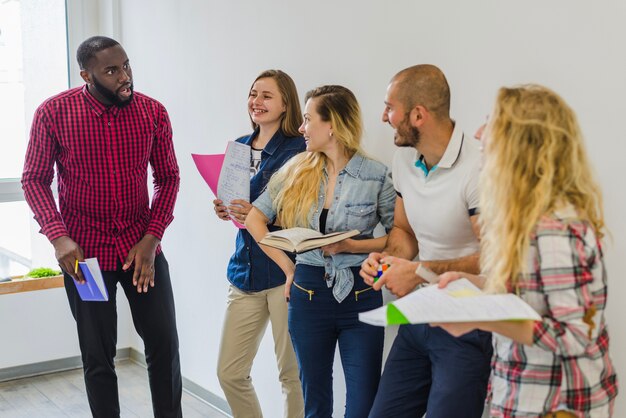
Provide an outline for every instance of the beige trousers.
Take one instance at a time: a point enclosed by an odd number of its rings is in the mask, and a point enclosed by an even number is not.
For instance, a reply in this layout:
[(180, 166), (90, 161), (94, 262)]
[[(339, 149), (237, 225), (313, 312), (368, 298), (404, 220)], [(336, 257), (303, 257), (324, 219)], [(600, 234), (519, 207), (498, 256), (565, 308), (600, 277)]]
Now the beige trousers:
[(218, 361), (218, 379), (235, 418), (259, 418), (263, 416), (250, 374), (252, 365), (269, 320), (271, 324), (274, 346), (284, 401), (284, 418), (299, 418), (304, 416), (304, 404), (297, 363), (295, 355), (288, 332), (287, 307), (284, 296), (284, 285), (259, 292), (244, 292), (231, 285), (229, 289), (227, 308), (224, 321)]

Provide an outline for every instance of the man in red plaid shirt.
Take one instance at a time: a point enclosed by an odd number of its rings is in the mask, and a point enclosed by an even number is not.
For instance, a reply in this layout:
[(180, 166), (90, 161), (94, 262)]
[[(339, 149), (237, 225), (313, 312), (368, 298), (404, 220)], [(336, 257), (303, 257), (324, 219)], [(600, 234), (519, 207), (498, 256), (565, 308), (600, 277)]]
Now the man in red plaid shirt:
[[(65, 286), (71, 310), (76, 321), (83, 362), (86, 388), (93, 417), (119, 417), (120, 411), (114, 362), (117, 336), (116, 292), (118, 282), (128, 298), (136, 330), (144, 341), (154, 412), (157, 417), (182, 417), (180, 404), (182, 388), (174, 303), (167, 262), (160, 248), (160, 241), (166, 228), (173, 219), (173, 210), (179, 186), (179, 172), (172, 141), (172, 129), (166, 109), (159, 102), (133, 90), (132, 72), (128, 58), (122, 46), (113, 39), (97, 36), (86, 40), (78, 47), (77, 58), (86, 85), (68, 90), (46, 100), (36, 111), (26, 156), (22, 182), (26, 198), (41, 228), (54, 247), (56, 257), (65, 274)], [(80, 269), (75, 271), (75, 263), (89, 257), (97, 257), (110, 298), (108, 302), (85, 302), (80, 299), (73, 281), (85, 282)], [(58, 177), (59, 211), (56, 206), (51, 188), (55, 163)], [(150, 205), (147, 184), (148, 163), (152, 168), (154, 195)]]

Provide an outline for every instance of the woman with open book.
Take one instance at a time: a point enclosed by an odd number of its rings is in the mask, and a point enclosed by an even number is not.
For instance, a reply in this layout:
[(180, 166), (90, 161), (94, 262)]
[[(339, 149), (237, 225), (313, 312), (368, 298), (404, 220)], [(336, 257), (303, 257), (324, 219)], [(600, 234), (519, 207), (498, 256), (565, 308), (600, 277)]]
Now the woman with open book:
[(383, 346), (383, 329), (358, 322), (358, 313), (382, 306), (381, 293), (372, 291), (362, 280), (357, 280), (360, 265), (369, 252), (383, 250), (387, 236), (373, 238), (373, 230), (380, 221), (387, 231), (392, 228), (395, 192), (386, 166), (365, 156), (360, 146), (362, 131), (361, 111), (354, 94), (345, 87), (329, 85), (317, 88), (307, 93), (304, 121), (300, 129), (306, 140), (307, 152), (294, 157), (272, 177), (265, 192), (255, 201), (246, 221), (248, 230), (258, 242), (269, 232), (266, 225), (274, 220), (284, 228), (303, 227), (326, 233), (356, 229), (360, 231), (359, 236), (296, 255), (296, 264), (281, 250), (265, 246), (260, 246), (281, 268), (287, 277), (285, 297), (289, 303), (289, 330), (298, 360), (305, 402), (305, 417), (325, 418), (333, 415), (332, 377), (335, 349), (338, 342), (347, 388), (345, 417), (367, 417), (376, 393), (381, 370)]
[(484, 276), (452, 272), (441, 275), (440, 288), (463, 276), (491, 292), (515, 292), (543, 317), (540, 321), (508, 321), (438, 324), (457, 337), (477, 328), (493, 333), (494, 355), (491, 417), (611, 417), (617, 390), (617, 377), (608, 353), (609, 338), (604, 315), (607, 297), (607, 285), (601, 241), (605, 229), (600, 191), (593, 178), (578, 124), (572, 109), (555, 93), (539, 85), (500, 89), (492, 116), (482, 135), (484, 160), (481, 176), (481, 266)]
[[(303, 399), (295, 354), (288, 334), (287, 321), (287, 308), (284, 301), (285, 276), (280, 268), (264, 254), (246, 229), (240, 229), (236, 239), (235, 252), (229, 262), (227, 274), (230, 285), (218, 360), (218, 378), (234, 417), (262, 418), (262, 411), (250, 375), (252, 365), (269, 320), (271, 324), (280, 381), (284, 398), (284, 416), (290, 418), (303, 417)], [(261, 73), (254, 81), (249, 92), (247, 105), (254, 132), (237, 140), (251, 146), (250, 177), (250, 200), (256, 199), (260, 195), (273, 173), (292, 157), (305, 149), (304, 140), (297, 130), (302, 120), (297, 90), (293, 81), (286, 73), (279, 70), (268, 70)], [(226, 204), (217, 198), (213, 203), (216, 215), (221, 219), (228, 220), (232, 217), (243, 225), (252, 206), (248, 201), (235, 200)], [(279, 229), (269, 224), (272, 230)]]

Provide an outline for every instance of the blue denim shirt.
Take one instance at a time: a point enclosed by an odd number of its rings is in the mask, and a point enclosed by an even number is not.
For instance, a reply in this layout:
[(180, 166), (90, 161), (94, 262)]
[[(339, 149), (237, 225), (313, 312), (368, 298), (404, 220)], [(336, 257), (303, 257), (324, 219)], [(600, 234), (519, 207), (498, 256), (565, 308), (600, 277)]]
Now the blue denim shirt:
[[(285, 276), (281, 269), (261, 250), (256, 242), (246, 229), (240, 229), (236, 239), (235, 251), (230, 260), (227, 271), (227, 276), (232, 285), (243, 291), (259, 291), (275, 287), (285, 283)], [(261, 161), (258, 173), (250, 179), (250, 202), (254, 201), (263, 191), (272, 175), (286, 162), (292, 157), (306, 148), (304, 137), (287, 137), (279, 129), (262, 151)], [(251, 145), (252, 141), (258, 132), (254, 131), (251, 135), (238, 138), (237, 142)], [(268, 225), (270, 231), (280, 229), (272, 225)]]
[[(361, 233), (354, 239), (368, 239), (373, 237), (374, 228), (380, 222), (387, 232), (392, 228), (396, 194), (390, 176), (390, 170), (383, 164), (359, 154), (355, 154), (338, 176), (335, 187), (333, 201), (329, 209), (326, 224), (327, 233), (357, 229)], [(346, 253), (329, 256), (324, 256), (320, 248), (296, 255), (296, 263), (325, 267), (328, 287), (333, 286), (333, 292), (337, 300), (341, 301), (352, 288), (354, 281), (349, 267), (359, 266), (368, 254), (350, 254)], [(276, 213), (273, 198), (278, 191), (268, 189), (252, 204), (270, 219), (275, 219)], [(319, 231), (319, 217), (325, 201), (324, 185), (320, 184), (318, 204), (310, 209), (307, 227)]]

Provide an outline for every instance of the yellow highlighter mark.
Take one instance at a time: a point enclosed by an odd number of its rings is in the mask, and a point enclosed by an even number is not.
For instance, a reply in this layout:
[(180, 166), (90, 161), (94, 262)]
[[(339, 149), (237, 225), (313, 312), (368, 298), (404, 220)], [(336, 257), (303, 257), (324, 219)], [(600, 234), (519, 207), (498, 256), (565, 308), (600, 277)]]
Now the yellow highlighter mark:
[(459, 290), (454, 290), (446, 292), (451, 296), (456, 298), (473, 297), (478, 296), (481, 294), (480, 293), (474, 290), (470, 289), (457, 289)]

